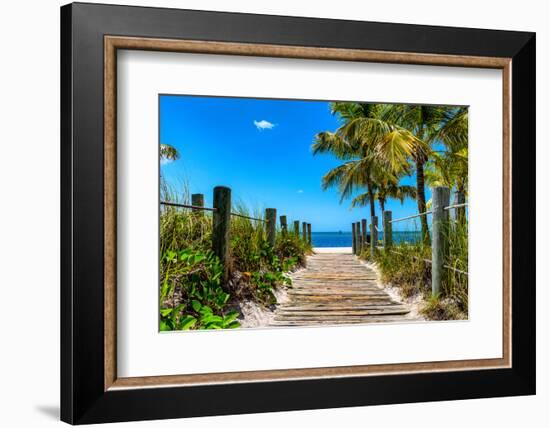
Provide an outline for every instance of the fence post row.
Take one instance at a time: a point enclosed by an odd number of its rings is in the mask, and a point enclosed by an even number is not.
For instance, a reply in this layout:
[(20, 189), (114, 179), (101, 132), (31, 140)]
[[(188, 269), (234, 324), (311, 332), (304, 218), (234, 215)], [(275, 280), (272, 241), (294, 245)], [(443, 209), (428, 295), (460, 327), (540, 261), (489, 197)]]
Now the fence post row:
[(352, 254), (357, 254), (357, 244), (355, 232), (355, 223), (354, 221), (351, 225), (351, 251), (354, 253)]
[(311, 246), (312, 243), (311, 230), (311, 224), (309, 223), (307, 223), (307, 232), (308, 242)]
[(223, 282), (226, 283), (229, 278), (229, 235), (231, 212), (231, 189), (223, 186), (218, 186), (214, 188), (213, 203), (214, 210), (213, 215), (212, 248), (213, 252), (219, 258), (223, 268)]
[(361, 223), (359, 220), (355, 225), (355, 234), (358, 236), (355, 238), (357, 249), (357, 255), (360, 256), (363, 251), (363, 241), (361, 238)]
[(267, 238), (268, 242), (271, 247), (274, 247), (276, 238), (276, 208), (266, 208), (265, 211), (266, 226)]
[[(204, 194), (192, 194), (191, 197), (191, 205), (193, 206), (200, 207), (204, 207)], [(196, 216), (197, 215), (203, 216), (204, 214), (203, 210), (197, 209), (193, 209), (193, 210)]]
[(367, 233), (367, 221), (366, 219), (362, 219), (361, 221), (362, 239), (362, 244), (363, 248), (366, 248), (368, 242)]
[(294, 233), (297, 237), (299, 236), (299, 232), (300, 224), (299, 220), (295, 220), (297, 221), (294, 221)]
[(305, 242), (307, 242), (307, 224), (306, 222), (302, 222), (302, 240)]
[(432, 201), (432, 278), (432, 295), (438, 295), (441, 289), (445, 259), (448, 245), (447, 241), (449, 218), (449, 211), (445, 209), (450, 203), (450, 188), (441, 186), (433, 188)]
[(361, 237), (360, 222), (356, 222), (356, 226), (355, 230), (356, 234), (356, 249), (357, 255), (360, 255), (362, 251), (362, 244), (360, 238)]
[(392, 229), (392, 211), (384, 211), (383, 214), (383, 227), (384, 243), (384, 247), (385, 249), (389, 249), (393, 244)]
[(378, 242), (378, 217), (376, 216), (372, 216), (371, 219), (371, 246), (370, 244), (371, 250), (371, 256), (374, 257), (375, 253), (376, 246)]
[(286, 236), (287, 232), (287, 216), (285, 215), (281, 215), (280, 217), (280, 221), (282, 234)]

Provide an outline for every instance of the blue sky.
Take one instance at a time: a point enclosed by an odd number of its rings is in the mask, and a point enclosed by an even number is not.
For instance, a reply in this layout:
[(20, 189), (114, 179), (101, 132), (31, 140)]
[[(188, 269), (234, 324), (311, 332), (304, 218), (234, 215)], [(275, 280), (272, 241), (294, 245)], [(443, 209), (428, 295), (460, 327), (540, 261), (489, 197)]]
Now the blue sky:
[[(174, 190), (182, 189), (185, 182), (191, 193), (204, 193), (207, 206), (212, 205), (212, 189), (219, 184), (232, 188), (233, 200), (245, 203), (254, 211), (270, 207), (278, 208), (278, 215), (286, 214), (289, 220), (299, 220), (311, 223), (313, 231), (349, 231), (352, 222), (368, 217), (368, 207), (350, 209), (350, 200), (339, 204), (340, 197), (335, 189), (321, 190), (321, 178), (326, 172), (342, 163), (329, 154), (312, 156), (311, 147), (315, 133), (327, 130), (335, 130), (339, 125), (337, 117), (330, 114), (328, 101), (279, 100), (161, 95), (160, 100), (160, 142), (177, 148), (181, 157), (176, 161), (161, 163), (161, 174)], [(392, 210), (394, 219), (417, 212), (415, 201), (409, 200), (402, 205), (397, 201), (389, 201), (386, 209)], [(403, 221), (401, 229), (410, 230), (415, 228), (413, 223)], [(414, 177), (407, 177), (402, 181), (412, 185), (415, 181)], [(432, 197), (428, 190), (427, 198)]]

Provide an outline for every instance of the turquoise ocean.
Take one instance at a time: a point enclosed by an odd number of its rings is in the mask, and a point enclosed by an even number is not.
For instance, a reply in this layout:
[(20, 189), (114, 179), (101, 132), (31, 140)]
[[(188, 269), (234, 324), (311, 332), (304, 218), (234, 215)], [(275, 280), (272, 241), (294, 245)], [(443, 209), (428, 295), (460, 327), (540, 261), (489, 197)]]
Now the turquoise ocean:
[[(312, 232), (312, 241), (313, 247), (352, 247), (352, 232)], [(396, 231), (392, 233), (394, 243), (400, 243), (404, 242), (413, 243), (420, 241), (420, 231)], [(383, 239), (383, 232), (379, 232), (379, 240)]]

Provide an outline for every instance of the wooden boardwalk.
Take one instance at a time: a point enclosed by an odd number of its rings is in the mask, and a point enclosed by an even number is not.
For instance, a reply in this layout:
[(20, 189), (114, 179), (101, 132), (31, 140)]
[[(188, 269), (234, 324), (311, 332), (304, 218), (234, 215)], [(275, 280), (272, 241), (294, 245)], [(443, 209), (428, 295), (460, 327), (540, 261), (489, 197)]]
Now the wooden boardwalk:
[(274, 321), (270, 325), (277, 326), (303, 326), (370, 323), (394, 321), (402, 321), (408, 319), (406, 315), (410, 312), (408, 306), (394, 301), (377, 283), (376, 273), (363, 264), (353, 254), (337, 253), (325, 253), (308, 256), (307, 267), (291, 274), (293, 286), (288, 291), (289, 300), (276, 306)]

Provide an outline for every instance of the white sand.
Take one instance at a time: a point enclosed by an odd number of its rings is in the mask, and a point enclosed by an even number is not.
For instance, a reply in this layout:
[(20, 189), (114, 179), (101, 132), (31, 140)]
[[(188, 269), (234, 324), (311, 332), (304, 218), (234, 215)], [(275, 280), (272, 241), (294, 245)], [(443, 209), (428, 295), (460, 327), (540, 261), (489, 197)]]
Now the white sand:
[(394, 301), (408, 305), (411, 311), (406, 316), (407, 319), (420, 321), (424, 321), (427, 319), (421, 314), (421, 310), (425, 303), (420, 293), (417, 294), (408, 298), (402, 298), (399, 287), (394, 286), (391, 284), (385, 284), (381, 279), (380, 271), (376, 263), (371, 263), (360, 259), (361, 263), (375, 271), (378, 279), (378, 283), (379, 287), (389, 294)]
[[(242, 328), (257, 328), (268, 327), (272, 322), (275, 316), (274, 307), (269, 308), (252, 301), (239, 302), (239, 308), (243, 318), (239, 319)], [(288, 287), (281, 287), (274, 290), (274, 293), (277, 300), (277, 304), (281, 304), (288, 301)]]
[(329, 254), (340, 253), (351, 254), (352, 252), (352, 247), (316, 247), (314, 248), (313, 249), (314, 253), (321, 254)]

